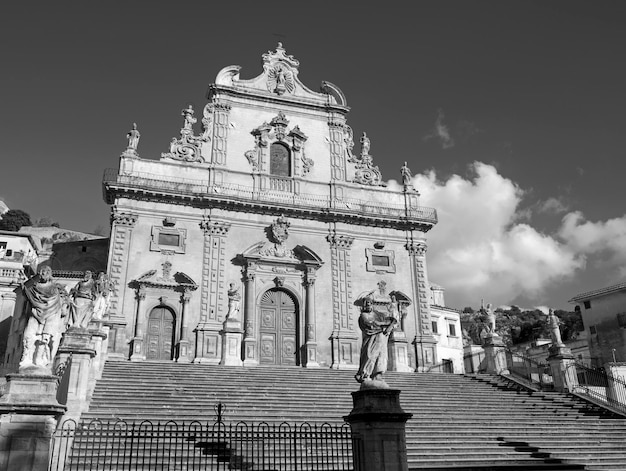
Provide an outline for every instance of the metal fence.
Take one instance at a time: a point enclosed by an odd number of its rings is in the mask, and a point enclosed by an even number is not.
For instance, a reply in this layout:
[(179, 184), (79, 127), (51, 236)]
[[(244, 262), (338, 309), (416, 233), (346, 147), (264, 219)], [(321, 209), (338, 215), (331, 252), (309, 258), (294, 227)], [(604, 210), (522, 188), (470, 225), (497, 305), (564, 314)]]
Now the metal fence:
[(575, 389), (576, 393), (586, 396), (594, 400), (608, 405), (626, 414), (626, 380), (621, 376), (609, 374), (604, 368), (591, 368), (579, 363), (575, 363), (568, 366), (568, 368), (574, 368), (578, 384)]
[(203, 424), (196, 421), (183, 423), (174, 421), (154, 422), (147, 420), (132, 422), (122, 420), (79, 422), (67, 420), (59, 428), (53, 438), (49, 471), (100, 471), (145, 470), (174, 471), (219, 470), (261, 470), (290, 471), (294, 470), (329, 471), (353, 470), (352, 447), (352, 437), (349, 425), (317, 424), (260, 423), (252, 424), (241, 422), (227, 424), (221, 421)]
[(505, 354), (506, 360), (506, 365), (510, 375), (536, 386), (543, 390), (550, 390), (554, 388), (554, 382), (551, 368), (549, 364), (545, 363), (540, 363), (519, 352), (514, 352), (507, 349)]

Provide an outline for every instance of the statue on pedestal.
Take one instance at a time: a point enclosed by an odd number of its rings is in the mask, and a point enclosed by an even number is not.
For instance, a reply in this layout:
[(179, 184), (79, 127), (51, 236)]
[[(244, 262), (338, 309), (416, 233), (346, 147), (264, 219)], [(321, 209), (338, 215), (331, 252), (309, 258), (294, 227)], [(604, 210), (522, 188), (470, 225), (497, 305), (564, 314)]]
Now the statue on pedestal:
[(235, 287), (235, 283), (230, 283), (228, 293), (228, 312), (226, 315), (226, 320), (236, 321), (240, 321), (239, 316), (241, 301), (241, 295), (239, 292), (239, 287)]
[(45, 266), (40, 269), (38, 274), (33, 276), (23, 284), (23, 290), (32, 307), (23, 334), (23, 351), (20, 363), (20, 372), (29, 367), (36, 367), (51, 368), (63, 332), (66, 326), (64, 321), (68, 313), (69, 303), (67, 294), (63, 286), (55, 282), (52, 276), (52, 270), (49, 266)]
[(94, 301), (96, 297), (96, 284), (91, 270), (85, 271), (83, 279), (76, 284), (74, 288), (69, 292), (72, 299), (70, 323), (71, 327), (86, 329), (94, 313)]
[(101, 320), (108, 311), (110, 304), (110, 294), (113, 289), (113, 284), (109, 279), (108, 275), (104, 272), (100, 272), (95, 283), (95, 291), (96, 293), (94, 303), (93, 314), (92, 319)]
[(411, 181), (412, 175), (411, 171), (408, 166), (406, 160), (401, 168), (401, 172), (402, 180), (404, 186), (407, 187), (411, 185)]
[(547, 319), (553, 345), (559, 347), (563, 347), (564, 345), (561, 335), (559, 325), (560, 325), (560, 321), (554, 313), (552, 309), (549, 309), (548, 317)]
[(133, 122), (133, 127), (127, 134), (128, 144), (127, 149), (123, 152), (122, 156), (129, 157), (138, 157), (137, 151), (139, 140), (141, 135), (137, 128), (137, 124)]
[[(388, 357), (388, 338), (398, 321), (398, 315), (397, 302), (394, 310), (392, 298), (385, 294), (385, 283), (380, 281), (378, 292), (373, 291), (361, 298), (361, 312), (358, 323), (363, 335), (359, 369), (355, 377), (357, 381), (362, 384), (360, 388), (388, 388), (387, 384), (382, 379), (383, 374), (387, 371)], [(386, 297), (389, 302), (382, 302), (382, 297)]]

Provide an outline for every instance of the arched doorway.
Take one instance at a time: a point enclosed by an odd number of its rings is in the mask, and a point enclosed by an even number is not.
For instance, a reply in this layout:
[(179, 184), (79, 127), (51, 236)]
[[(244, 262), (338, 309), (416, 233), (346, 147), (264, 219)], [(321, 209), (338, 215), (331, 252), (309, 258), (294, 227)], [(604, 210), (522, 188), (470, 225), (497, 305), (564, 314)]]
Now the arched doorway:
[(260, 343), (259, 360), (260, 364), (275, 365), (298, 365), (298, 333), (299, 327), (296, 301), (285, 291), (275, 288), (265, 292), (261, 298), (259, 327)]
[(171, 309), (164, 306), (156, 306), (149, 314), (146, 338), (146, 360), (171, 360), (173, 357), (174, 333), (175, 316)]

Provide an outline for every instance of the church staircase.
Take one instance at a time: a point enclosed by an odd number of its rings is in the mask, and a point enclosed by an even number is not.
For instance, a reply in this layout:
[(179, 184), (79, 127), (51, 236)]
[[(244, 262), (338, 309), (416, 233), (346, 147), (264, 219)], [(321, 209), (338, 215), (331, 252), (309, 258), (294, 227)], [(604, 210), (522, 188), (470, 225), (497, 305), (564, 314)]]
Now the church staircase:
[[(390, 386), (401, 390), (401, 403), (405, 411), (413, 414), (406, 427), (409, 469), (465, 470), (572, 470), (577, 469), (614, 471), (626, 469), (626, 419), (612, 414), (572, 396), (551, 392), (531, 392), (494, 375), (473, 375), (387, 373), (386, 380)], [(222, 402), (224, 423), (240, 421), (277, 423), (285, 421), (291, 424), (328, 422), (340, 424), (353, 407), (350, 392), (358, 388), (351, 371), (344, 370), (258, 367), (244, 368), (158, 362), (133, 363), (108, 361), (96, 386), (89, 409), (82, 417), (82, 421), (121, 419), (128, 421), (150, 420), (155, 423), (174, 419), (177, 423), (197, 420), (212, 422), (216, 419), (216, 405)]]

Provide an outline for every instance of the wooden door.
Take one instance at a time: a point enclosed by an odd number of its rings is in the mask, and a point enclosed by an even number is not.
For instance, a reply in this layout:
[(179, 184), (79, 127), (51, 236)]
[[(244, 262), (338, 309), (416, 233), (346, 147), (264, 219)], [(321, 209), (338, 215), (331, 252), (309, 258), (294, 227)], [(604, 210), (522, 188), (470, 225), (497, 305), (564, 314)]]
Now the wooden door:
[(146, 358), (149, 360), (172, 360), (172, 353), (174, 330), (174, 316), (171, 310), (165, 307), (160, 306), (153, 309), (149, 315), (146, 342)]
[(273, 289), (266, 292), (262, 298), (260, 308), (260, 351), (259, 358), (261, 364), (288, 365), (297, 365), (297, 334), (298, 326), (296, 305), (294, 301), (286, 292), (277, 289)]

